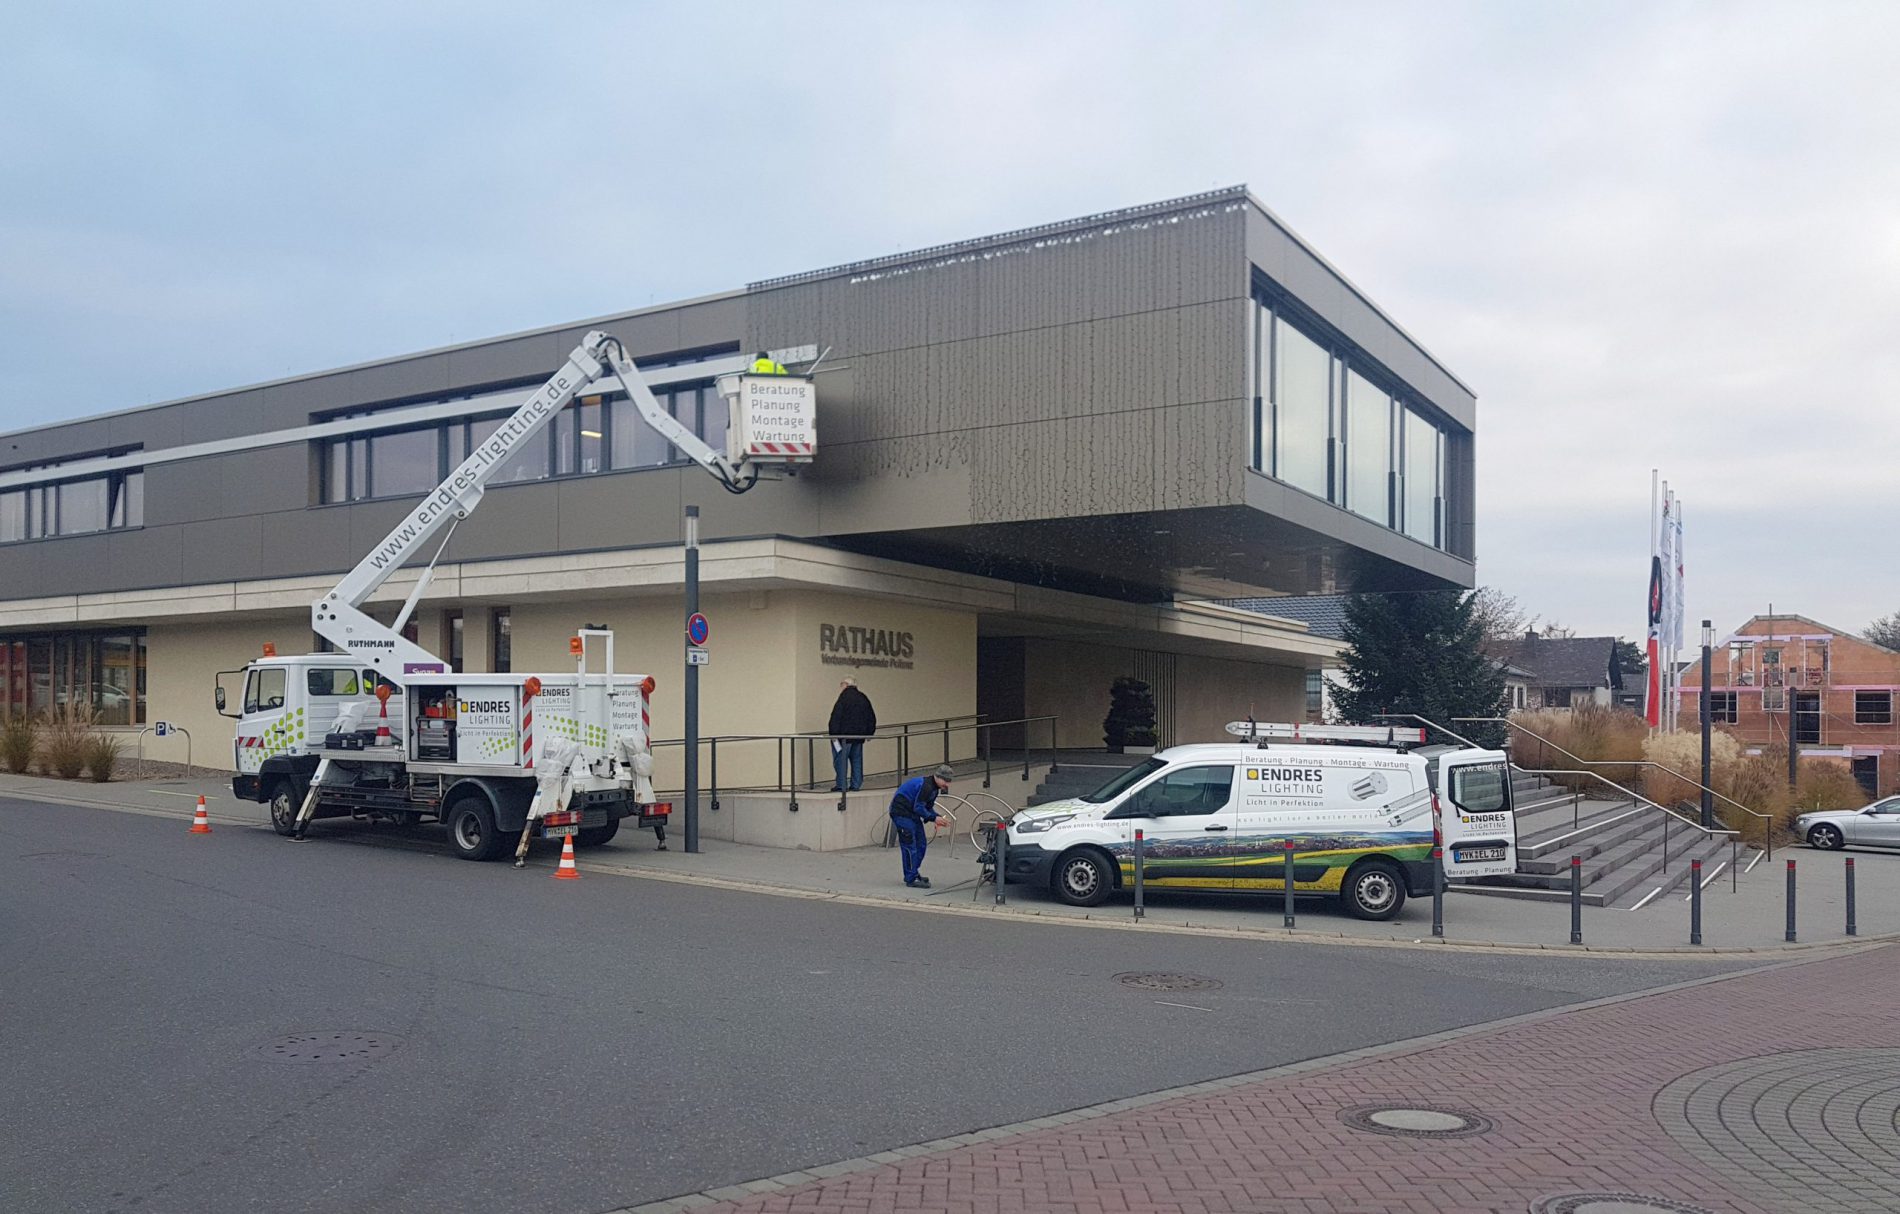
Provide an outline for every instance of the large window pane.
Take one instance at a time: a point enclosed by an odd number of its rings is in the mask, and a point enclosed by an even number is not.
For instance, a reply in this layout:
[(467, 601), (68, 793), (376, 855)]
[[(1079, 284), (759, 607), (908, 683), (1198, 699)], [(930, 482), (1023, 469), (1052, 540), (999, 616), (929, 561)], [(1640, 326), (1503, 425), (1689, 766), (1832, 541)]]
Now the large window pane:
[(107, 482), (104, 477), (89, 480), (67, 483), (56, 487), (59, 496), (58, 534), (80, 534), (105, 530), (108, 516)]
[(370, 461), (370, 492), (377, 497), (416, 495), (432, 489), (441, 479), (438, 463), (438, 430), (432, 428), (376, 435), (369, 437)]
[(1386, 394), (1355, 371), (1348, 374), (1347, 427), (1345, 459), (1347, 467), (1346, 503), (1353, 511), (1383, 524), (1390, 524), (1388, 481), (1391, 441), (1391, 402)]
[(575, 469), (577, 434), (577, 405), (571, 403), (556, 414), (550, 425), (554, 458), (554, 471), (556, 475), (572, 475)]
[[(666, 462), (669, 443), (649, 425), (631, 400), (623, 396), (612, 401), (612, 466), (618, 470), (656, 466)], [(662, 395), (659, 402), (664, 406), (667, 399)]]
[(1404, 411), (1404, 456), (1405, 460), (1403, 528), (1406, 534), (1427, 543), (1435, 543), (1435, 508), (1438, 491), (1437, 481), (1439, 435), (1432, 423), (1409, 409)]
[(1321, 347), (1281, 319), (1276, 317), (1275, 439), (1276, 451), (1275, 474), (1281, 480), (1322, 497), (1328, 494), (1329, 391), (1330, 355)]
[(26, 491), (12, 491), (0, 494), (0, 542), (23, 540), (27, 537), (26, 522)]
[(583, 474), (597, 473), (606, 470), (606, 448), (604, 410), (600, 397), (589, 397), (573, 408), (578, 420), (578, 471)]
[(136, 723), (137, 677), (135, 637), (125, 634), (113, 634), (99, 637), (99, 678), (94, 694), (94, 706), (100, 717), (100, 724), (116, 726), (129, 726)]
[(548, 428), (544, 426), (531, 437), (515, 446), (513, 453), (497, 471), (492, 483), (503, 484), (532, 481), (546, 478), (549, 474), (550, 445)]
[(725, 449), (729, 419), (729, 411), (725, 399), (721, 397), (715, 387), (708, 386), (700, 389), (701, 427), (699, 433), (715, 451), (723, 453)]

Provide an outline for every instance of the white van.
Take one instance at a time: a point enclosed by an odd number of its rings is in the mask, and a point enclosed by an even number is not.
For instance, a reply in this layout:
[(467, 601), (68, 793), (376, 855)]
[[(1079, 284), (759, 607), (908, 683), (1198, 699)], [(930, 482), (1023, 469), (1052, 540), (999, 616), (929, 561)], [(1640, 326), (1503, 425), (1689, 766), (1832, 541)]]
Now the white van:
[(1294, 893), (1335, 895), (1355, 917), (1383, 920), (1397, 916), (1408, 895), (1431, 895), (1434, 840), (1442, 837), (1444, 874), (1456, 878), (1516, 872), (1516, 841), (1507, 758), (1501, 751), (1443, 747), (1421, 749), (1424, 731), (1355, 726), (1295, 726), (1236, 722), (1227, 729), (1248, 741), (1178, 746), (1162, 751), (1084, 796), (1025, 810), (1008, 827), (1007, 881), (1046, 887), (1069, 905), (1097, 906), (1117, 890), (1133, 889), (1135, 831), (1143, 832), (1144, 884), (1159, 889), (1283, 892), (1287, 841), (1292, 840)]

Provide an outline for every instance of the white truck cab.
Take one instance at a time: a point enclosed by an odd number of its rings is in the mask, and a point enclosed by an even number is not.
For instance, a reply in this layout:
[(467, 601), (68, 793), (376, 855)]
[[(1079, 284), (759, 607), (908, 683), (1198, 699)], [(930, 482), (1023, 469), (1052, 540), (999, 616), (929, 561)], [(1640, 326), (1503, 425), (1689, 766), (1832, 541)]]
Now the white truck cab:
[(1447, 879), (1514, 872), (1516, 843), (1507, 759), (1500, 751), (1444, 747), (1423, 749), (1424, 731), (1380, 727), (1267, 725), (1238, 721), (1228, 729), (1248, 741), (1177, 746), (1161, 751), (1086, 795), (1024, 810), (1008, 826), (1007, 880), (1048, 887), (1064, 903), (1090, 907), (1133, 885), (1135, 835), (1141, 831), (1145, 885), (1166, 889), (1283, 892), (1290, 858), (1295, 893), (1335, 896), (1354, 917), (1382, 920), (1396, 917), (1409, 895), (1430, 895), (1434, 887), (1434, 851), (1441, 846)]

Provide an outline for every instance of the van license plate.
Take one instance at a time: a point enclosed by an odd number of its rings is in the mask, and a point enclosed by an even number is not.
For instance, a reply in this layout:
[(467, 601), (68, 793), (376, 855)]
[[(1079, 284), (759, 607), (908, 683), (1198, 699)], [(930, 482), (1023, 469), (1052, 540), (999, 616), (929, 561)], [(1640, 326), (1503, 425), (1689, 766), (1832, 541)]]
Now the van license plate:
[(580, 829), (578, 825), (570, 824), (562, 826), (548, 826), (544, 828), (545, 836), (549, 838), (561, 838), (576, 835)]
[(1506, 849), (1503, 847), (1487, 847), (1461, 850), (1456, 853), (1455, 861), (1462, 862), (1502, 861), (1506, 857)]

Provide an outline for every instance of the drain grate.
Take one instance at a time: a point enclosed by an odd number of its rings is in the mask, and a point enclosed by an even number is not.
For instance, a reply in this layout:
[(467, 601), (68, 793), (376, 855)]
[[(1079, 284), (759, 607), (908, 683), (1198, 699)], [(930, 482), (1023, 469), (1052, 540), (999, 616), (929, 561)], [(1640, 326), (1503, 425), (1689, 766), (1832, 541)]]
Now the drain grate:
[(1553, 1195), (1537, 1199), (1529, 1207), (1529, 1214), (1713, 1214), (1705, 1208), (1646, 1195), (1620, 1192), (1593, 1192)]
[(1442, 1139), (1472, 1137), (1490, 1132), (1495, 1126), (1490, 1119), (1471, 1111), (1438, 1107), (1370, 1105), (1342, 1110), (1337, 1117), (1350, 1128), (1397, 1137)]
[(400, 1039), (387, 1034), (342, 1031), (294, 1034), (279, 1038), (254, 1048), (253, 1055), (266, 1060), (290, 1063), (351, 1063), (369, 1061), (390, 1054), (400, 1043)]
[(1213, 990), (1223, 987), (1223, 981), (1214, 978), (1182, 973), (1156, 972), (1130, 972), (1115, 975), (1115, 981), (1125, 986), (1139, 990), (1172, 992)]

